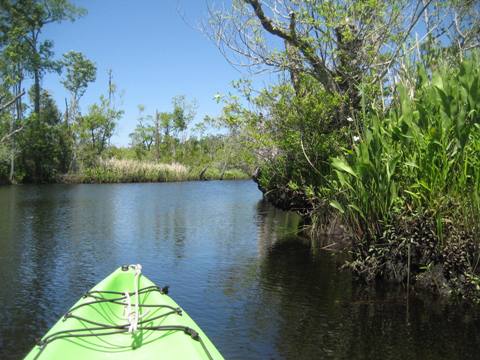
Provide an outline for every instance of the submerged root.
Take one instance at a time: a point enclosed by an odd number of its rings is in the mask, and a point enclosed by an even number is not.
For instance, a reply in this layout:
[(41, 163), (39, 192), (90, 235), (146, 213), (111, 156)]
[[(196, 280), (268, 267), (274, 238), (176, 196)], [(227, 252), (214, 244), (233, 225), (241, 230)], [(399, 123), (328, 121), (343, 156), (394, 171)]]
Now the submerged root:
[(353, 260), (346, 265), (359, 277), (368, 282), (378, 279), (383, 279), (406, 284), (409, 277), (410, 283), (422, 288), (426, 287), (440, 294), (449, 294), (476, 301), (480, 301), (480, 273), (477, 265), (480, 254), (474, 231), (467, 231), (445, 221), (440, 235), (438, 230), (437, 221), (428, 214), (417, 215), (409, 214), (397, 218), (392, 224), (384, 225), (382, 234), (376, 238), (370, 239), (364, 239), (355, 243), (352, 252)]

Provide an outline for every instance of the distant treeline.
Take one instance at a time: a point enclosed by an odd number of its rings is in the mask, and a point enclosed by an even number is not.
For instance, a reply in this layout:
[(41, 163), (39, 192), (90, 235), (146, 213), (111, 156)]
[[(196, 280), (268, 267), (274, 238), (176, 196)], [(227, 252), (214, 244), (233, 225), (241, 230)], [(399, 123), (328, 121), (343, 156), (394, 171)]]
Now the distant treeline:
[[(86, 14), (86, 10), (63, 0), (0, 0), (0, 183), (74, 181), (163, 181), (175, 179), (247, 177), (251, 167), (234, 153), (237, 136), (224, 132), (220, 135), (207, 134), (202, 130), (213, 122), (207, 120), (191, 130), (191, 124), (195, 116), (195, 106), (182, 96), (173, 97), (171, 111), (146, 115), (144, 106), (140, 106), (138, 124), (130, 136), (132, 146), (124, 148), (113, 147), (110, 142), (124, 111), (117, 106), (118, 91), (111, 70), (108, 74), (108, 84), (97, 102), (89, 105), (84, 112), (80, 107), (80, 101), (88, 87), (96, 78), (96, 64), (79, 52), (71, 51), (58, 58), (54, 54), (53, 40), (43, 39), (42, 32), (49, 23), (72, 21)], [(65, 111), (60, 111), (51, 94), (41, 86), (43, 76), (47, 73), (56, 73), (69, 96), (65, 103)], [(136, 170), (161, 166), (174, 170), (175, 166), (158, 164), (182, 163), (188, 170), (188, 176), (181, 175), (163, 176)], [(129, 159), (128, 166), (123, 166), (121, 162), (105, 161), (110, 158)], [(25, 83), (33, 83), (29, 90), (24, 91)], [(126, 170), (136, 168), (133, 174)], [(133, 166), (133, 160), (140, 162)]]

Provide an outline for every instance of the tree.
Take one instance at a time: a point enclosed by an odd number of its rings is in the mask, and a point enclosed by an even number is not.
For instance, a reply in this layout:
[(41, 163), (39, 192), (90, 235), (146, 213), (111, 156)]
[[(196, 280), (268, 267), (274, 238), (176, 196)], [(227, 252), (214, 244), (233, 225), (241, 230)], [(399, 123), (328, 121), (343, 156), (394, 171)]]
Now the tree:
[[(10, 177), (13, 181), (14, 173), (14, 162), (16, 154), (15, 134), (25, 128), (41, 137), (41, 132), (50, 125), (40, 123), (47, 120), (46, 116), (51, 116), (51, 104), (43, 98), (40, 85), (43, 75), (47, 72), (60, 70), (61, 64), (53, 58), (53, 42), (47, 39), (42, 41), (41, 36), (42, 31), (47, 24), (68, 20), (72, 21), (86, 12), (73, 5), (67, 0), (0, 0), (0, 62), (2, 70), (1, 76), (4, 83), (12, 89), (11, 93), (15, 100), (15, 118), (11, 118), (9, 137), (11, 153)], [(26, 76), (31, 76), (34, 81), (32, 93), (33, 111), (37, 118), (28, 117), (28, 124), (21, 124), (24, 111), (20, 97), (22, 91), (22, 82)], [(47, 114), (42, 114), (41, 107), (43, 103), (48, 107)], [(43, 172), (37, 172), (34, 177), (43, 178)]]
[(53, 59), (53, 42), (50, 40), (41, 40), (40, 36), (43, 29), (47, 24), (68, 20), (73, 21), (77, 18), (84, 15), (87, 11), (72, 4), (67, 0), (0, 0), (0, 6), (3, 10), (2, 13), (4, 21), (3, 32), (7, 40), (14, 42), (21, 43), (27, 54), (25, 64), (25, 71), (33, 76), (34, 82), (34, 112), (38, 115), (40, 112), (40, 97), (41, 93), (40, 82), (45, 72), (60, 70), (60, 64)]
[(175, 140), (172, 135), (172, 131), (173, 125), (172, 121), (173, 119), (172, 114), (168, 112), (156, 112), (155, 119), (155, 155), (157, 160), (161, 159), (160, 158), (161, 146), (162, 140), (167, 149), (170, 150), (175, 146), (174, 144)]
[(409, 76), (421, 61), (431, 70), (441, 61), (449, 61), (480, 45), (480, 21), (478, 1), (388, 0), (232, 0), (230, 6), (216, 10), (211, 6), (209, 22), (204, 29), (230, 63), (236, 66), (247, 67), (255, 73), (270, 70), (279, 73), (279, 81), (255, 93), (250, 84), (240, 82), (236, 85), (246, 102), (233, 95), (227, 101), (221, 119), (227, 127), (236, 124), (240, 132), (245, 148), (252, 148), (260, 170), (255, 178), (268, 199), (283, 209), (298, 210), (305, 215), (318, 205), (326, 203), (328, 186), (332, 173), (329, 158), (340, 154), (343, 148), (351, 148), (362, 128), (367, 114), (387, 112), (400, 82), (413, 92), (417, 80)]
[(307, 0), (303, 1), (293, 0), (233, 0), (229, 10), (217, 10), (210, 8), (209, 24), (203, 28), (230, 62), (235, 65), (252, 67), (256, 71), (262, 71), (269, 67), (288, 72), (293, 86), (298, 91), (298, 81), (300, 73), (310, 75), (318, 81), (328, 93), (338, 95), (341, 99), (336, 120), (337, 126), (350, 125), (347, 121), (349, 116), (355, 118), (360, 106), (361, 94), (377, 90), (392, 79), (386, 75), (402, 72), (401, 65), (406, 59), (417, 55), (416, 48), (422, 49), (422, 44), (436, 44), (436, 48), (455, 48), (460, 54), (480, 45), (480, 35), (477, 30), (480, 22), (478, 2), (472, 1), (392, 0), (385, 1), (373, 0)]
[[(11, 138), (12, 138), (11, 125), (14, 120), (14, 114), (10, 111), (4, 111), (0, 113), (0, 183), (8, 182), (9, 178), (9, 169), (11, 169), (11, 160), (13, 152)], [(3, 94), (2, 98), (5, 96)]]
[(88, 165), (94, 161), (95, 161), (96, 157), (100, 156), (106, 148), (113, 134), (118, 121), (123, 116), (123, 111), (114, 109), (110, 104), (109, 100), (102, 95), (100, 99), (100, 104), (94, 104), (90, 106), (87, 114), (79, 118), (77, 129), (79, 136), (81, 145), (83, 145), (83, 150), (86, 154), (81, 154)]
[(131, 140), (131, 145), (135, 150), (138, 158), (140, 159), (144, 156), (146, 152), (150, 152), (152, 144), (155, 142), (157, 133), (156, 126), (152, 124), (152, 117), (148, 115), (146, 117), (144, 114), (145, 108), (143, 105), (139, 105), (139, 115), (138, 122), (133, 132), (129, 136)]
[(173, 98), (172, 100), (173, 110), (170, 116), (172, 132), (173, 132), (172, 144), (173, 146), (173, 157), (175, 161), (176, 155), (176, 142), (184, 140), (185, 139), (179, 139), (179, 135), (187, 130), (189, 123), (195, 118), (196, 112), (196, 106), (195, 102), (187, 102), (185, 95), (181, 95)]
[[(62, 144), (61, 146), (62, 130), (61, 115), (51, 95), (47, 91), (42, 91), (41, 98), (41, 106), (42, 110), (39, 115), (32, 113), (25, 121), (24, 130), (20, 133), (18, 141), (21, 149), (20, 156), (20, 172), (24, 178), (23, 181), (34, 182), (51, 182), (59, 172), (61, 163)], [(32, 88), (31, 97), (33, 103), (34, 91)]]
[(69, 109), (68, 108), (66, 116), (67, 124), (70, 120), (75, 122), (79, 109), (79, 101), (84, 94), (87, 88), (89, 83), (94, 82), (96, 78), (96, 67), (94, 63), (85, 57), (81, 52), (69, 51), (63, 55), (62, 65), (66, 72), (64, 77), (61, 82), (70, 93), (71, 97)]
[(175, 96), (172, 100), (173, 111), (172, 112), (172, 128), (176, 135), (177, 135), (186, 130), (189, 124), (194, 118), (196, 114), (196, 106), (195, 102), (188, 103), (184, 95)]
[(78, 141), (75, 135), (75, 132), (70, 131), (70, 127), (71, 123), (75, 124), (79, 115), (80, 110), (79, 105), (79, 101), (84, 94), (87, 88), (89, 83), (94, 82), (96, 78), (96, 67), (94, 63), (86, 58), (82, 53), (71, 51), (64, 54), (62, 62), (61, 63), (66, 71), (65, 75), (61, 82), (70, 93), (70, 106), (66, 108), (65, 117), (66, 126), (69, 131), (71, 139), (69, 142), (73, 145), (73, 155), (68, 167), (75, 171), (77, 170), (77, 163)]
[(172, 102), (173, 111), (169, 112), (159, 112), (157, 109), (153, 115), (143, 115), (145, 108), (139, 105), (140, 113), (139, 123), (134, 131), (130, 136), (137, 150), (137, 154), (143, 154), (144, 150), (149, 151), (153, 145), (154, 156), (157, 161), (161, 159), (162, 148), (172, 154), (173, 161), (176, 157), (177, 143), (181, 142), (185, 139), (180, 139), (180, 135), (186, 131), (188, 126), (195, 116), (195, 102), (188, 102), (184, 95), (173, 97)]
[(15, 160), (17, 151), (16, 146), (16, 134), (23, 129), (23, 125), (20, 125), (24, 110), (22, 104), (21, 98), (25, 93), (22, 88), (22, 84), (25, 74), (25, 69), (28, 63), (29, 54), (28, 45), (25, 40), (12, 35), (9, 26), (11, 22), (11, 18), (6, 15), (5, 9), (0, 9), (0, 75), (2, 79), (2, 92), (4, 95), (3, 99), (10, 99), (0, 107), (0, 111), (13, 110), (16, 116), (10, 116), (9, 130), (6, 135), (0, 139), (0, 143), (8, 140), (8, 147), (10, 151), (10, 162), (9, 181), (13, 183), (15, 172)]
[(17, 127), (21, 120), (23, 115), (23, 109), (21, 99), (25, 92), (25, 91), (21, 89), (22, 83), (21, 76), (13, 86), (14, 98), (5, 104), (0, 108), (0, 112), (7, 109), (12, 105), (15, 104), (15, 116), (10, 116), (10, 123), (9, 132), (5, 136), (0, 139), (0, 144), (4, 141), (8, 139), (10, 140), (10, 166), (9, 181), (12, 182), (14, 181), (15, 169), (15, 160), (16, 152), (15, 139), (15, 135), (23, 129), (23, 125), (19, 127)]

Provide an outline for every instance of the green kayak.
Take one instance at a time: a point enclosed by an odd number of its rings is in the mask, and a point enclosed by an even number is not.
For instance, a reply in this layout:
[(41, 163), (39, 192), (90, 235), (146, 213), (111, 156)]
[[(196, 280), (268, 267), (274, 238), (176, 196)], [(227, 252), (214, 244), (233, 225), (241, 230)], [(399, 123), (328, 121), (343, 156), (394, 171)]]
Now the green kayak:
[(29, 353), (25, 359), (86, 359), (90, 360), (101, 359), (131, 360), (150, 359), (223, 359), (221, 354), (194, 321), (167, 294), (169, 289), (158, 287), (142, 274), (140, 265), (130, 265), (119, 268), (83, 296), (48, 332)]

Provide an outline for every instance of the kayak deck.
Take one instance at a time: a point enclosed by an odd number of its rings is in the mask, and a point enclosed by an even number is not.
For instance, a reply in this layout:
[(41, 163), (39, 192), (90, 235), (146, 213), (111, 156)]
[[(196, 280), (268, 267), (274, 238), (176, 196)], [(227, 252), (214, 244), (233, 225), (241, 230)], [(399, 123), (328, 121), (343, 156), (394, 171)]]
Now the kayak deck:
[[(136, 275), (135, 265), (118, 269), (85, 294), (47, 333), (25, 358), (26, 360), (39, 359), (58, 359), (62, 358), (75, 359), (151, 359), (155, 358), (170, 359), (224, 359), (197, 324), (167, 295), (165, 290), (158, 287), (142, 274)], [(125, 310), (132, 311), (138, 299), (138, 330), (129, 331), (131, 324)]]

